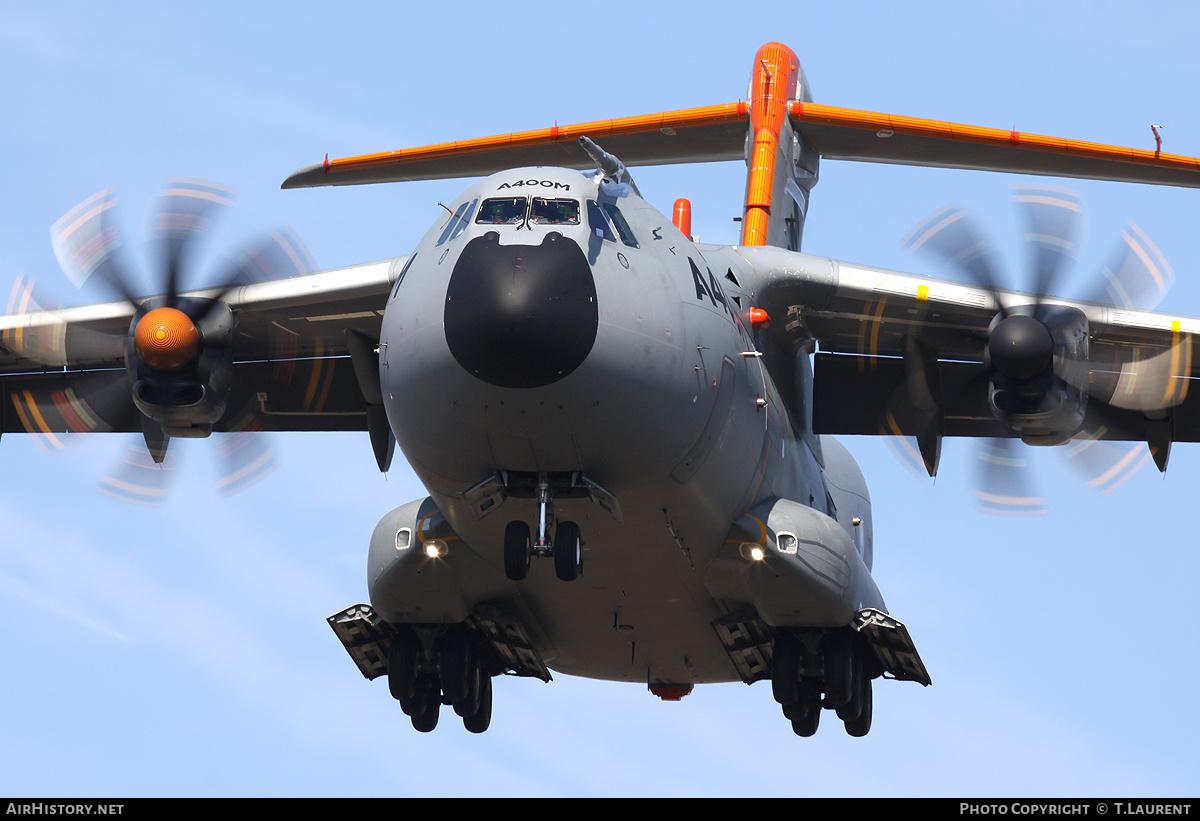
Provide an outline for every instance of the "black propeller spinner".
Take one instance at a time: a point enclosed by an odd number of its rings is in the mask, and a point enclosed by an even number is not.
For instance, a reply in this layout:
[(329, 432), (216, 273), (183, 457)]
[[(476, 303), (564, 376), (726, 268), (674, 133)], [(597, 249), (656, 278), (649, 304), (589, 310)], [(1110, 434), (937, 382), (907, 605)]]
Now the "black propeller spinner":
[[(963, 390), (978, 390), (985, 381), (989, 407), (996, 419), (1013, 432), (1014, 438), (996, 438), (985, 445), (976, 495), (985, 509), (1010, 516), (1044, 512), (1044, 500), (1031, 491), (1016, 437), (1028, 444), (1055, 445), (1077, 438), (1087, 444), (1112, 446), (1117, 452), (1101, 447), (1074, 449), (1089, 452), (1081, 460), (1093, 485), (1120, 465), (1126, 470), (1145, 463), (1126, 457), (1131, 447), (1144, 450), (1144, 446), (1102, 442), (1115, 375), (1121, 371), (1121, 363), (1092, 355), (1088, 319), (1079, 309), (1058, 303), (1049, 295), (1062, 284), (1062, 276), (1075, 256), (1084, 208), (1077, 194), (1061, 187), (1015, 187), (1013, 198), (1024, 213), (1033, 298), (1000, 290), (996, 254), (968, 213), (953, 204), (933, 214), (911, 231), (905, 242), (911, 250), (926, 249), (989, 293), (997, 311), (986, 332), (976, 336), (981, 364), (977, 375)], [(1137, 226), (1131, 226), (1117, 255), (1094, 281), (1086, 301), (1147, 308), (1162, 298), (1171, 279), (1169, 266)], [(906, 371), (911, 375), (929, 373), (929, 363), (907, 360), (924, 355), (919, 330), (913, 343), (906, 346)], [(1152, 386), (1134, 381), (1126, 386), (1147, 396), (1120, 400), (1155, 412)], [(930, 476), (936, 472), (938, 447), (930, 444), (936, 433), (919, 440)], [(1159, 466), (1165, 469), (1165, 452)]]

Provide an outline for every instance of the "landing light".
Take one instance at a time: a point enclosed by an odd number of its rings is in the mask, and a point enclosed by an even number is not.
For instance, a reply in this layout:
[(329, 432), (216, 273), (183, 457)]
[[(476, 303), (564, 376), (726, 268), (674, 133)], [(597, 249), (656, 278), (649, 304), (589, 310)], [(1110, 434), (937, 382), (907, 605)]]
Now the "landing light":
[(748, 542), (743, 542), (740, 546), (740, 552), (743, 558), (754, 561), (762, 561), (765, 557), (765, 552), (762, 546), (756, 543)]
[(434, 539), (424, 542), (424, 551), (428, 558), (433, 558), (444, 557), (448, 551), (447, 543), (441, 539)]

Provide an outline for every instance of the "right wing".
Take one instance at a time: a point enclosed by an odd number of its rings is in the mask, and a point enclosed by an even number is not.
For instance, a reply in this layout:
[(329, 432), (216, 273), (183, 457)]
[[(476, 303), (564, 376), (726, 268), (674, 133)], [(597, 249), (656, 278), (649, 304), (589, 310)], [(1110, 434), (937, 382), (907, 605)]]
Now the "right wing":
[[(234, 363), (228, 410), (213, 430), (242, 430), (249, 412), (268, 430), (368, 430), (368, 405), (354, 373), (349, 340), (353, 335), (377, 343), (384, 306), (408, 256), (394, 259), (233, 287), (220, 298), (232, 310), (234, 323)], [(125, 362), (125, 342), (135, 310), (125, 301), (53, 310), (32, 308), (28, 291), (17, 290), (13, 313), (0, 317), (0, 431), (49, 435), (68, 432), (142, 431), (142, 419), (132, 404)], [(203, 297), (209, 292), (197, 291), (183, 296)]]

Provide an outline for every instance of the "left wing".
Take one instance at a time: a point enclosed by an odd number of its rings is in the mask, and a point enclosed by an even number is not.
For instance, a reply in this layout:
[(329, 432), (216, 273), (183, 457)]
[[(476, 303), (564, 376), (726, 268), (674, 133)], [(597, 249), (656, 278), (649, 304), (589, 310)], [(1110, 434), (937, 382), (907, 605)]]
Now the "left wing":
[[(936, 471), (937, 443), (942, 436), (1021, 437), (1035, 444), (1053, 444), (1079, 434), (1099, 439), (1147, 441), (1163, 469), (1170, 441), (1200, 441), (1200, 398), (1188, 389), (1200, 370), (1192, 355), (1192, 339), (1200, 330), (1200, 318), (998, 289), (870, 267), (768, 247), (737, 249), (758, 276), (758, 303), (772, 317), (769, 332), (775, 344), (789, 353), (816, 344), (813, 425), (816, 433), (916, 436), (931, 475)], [(1048, 327), (1051, 349), (1027, 355), (1050, 357), (1034, 373), (1004, 362), (999, 329), (1009, 317), (1036, 315)], [(1066, 413), (1073, 401), (1078, 414)]]

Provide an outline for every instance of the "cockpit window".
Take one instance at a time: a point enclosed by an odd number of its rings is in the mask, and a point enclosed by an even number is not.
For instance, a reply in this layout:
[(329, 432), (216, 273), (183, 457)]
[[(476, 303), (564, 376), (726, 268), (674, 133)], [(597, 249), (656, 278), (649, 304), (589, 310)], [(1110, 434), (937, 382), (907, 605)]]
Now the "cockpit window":
[(541, 225), (579, 225), (579, 202), (572, 199), (552, 199), (535, 197), (532, 201), (531, 216), (531, 223)]
[(630, 227), (615, 203), (603, 203), (602, 206), (605, 212), (611, 219), (623, 243), (628, 246), (638, 248), (639, 244)]
[(615, 241), (616, 238), (604, 213), (596, 202), (588, 199), (587, 204), (589, 226), (594, 234), (607, 240)]
[(478, 198), (468, 203), (464, 202), (457, 208), (444, 228), (437, 242), (438, 247), (461, 234), (469, 223), (475, 207), (478, 203)]
[(527, 202), (525, 197), (510, 197), (508, 198), (492, 198), (484, 201), (476, 222), (480, 224), (503, 225), (513, 225), (523, 223), (526, 214)]

